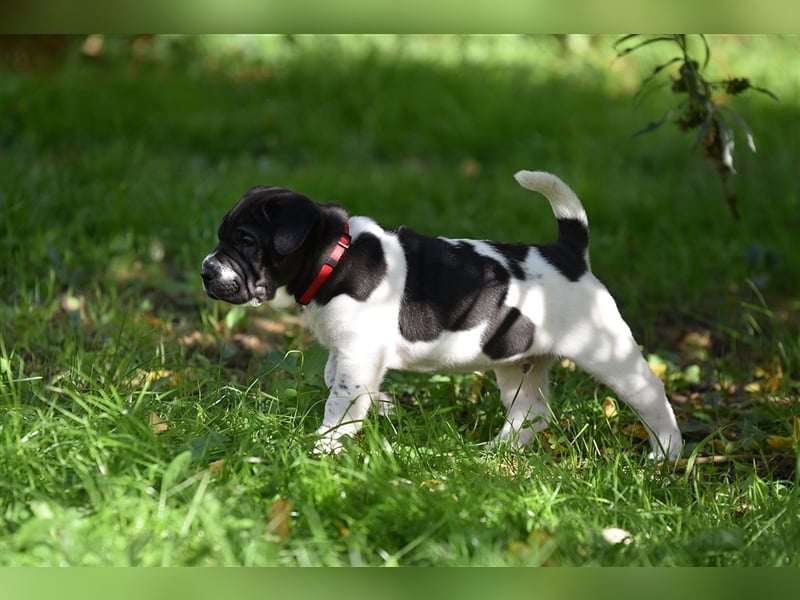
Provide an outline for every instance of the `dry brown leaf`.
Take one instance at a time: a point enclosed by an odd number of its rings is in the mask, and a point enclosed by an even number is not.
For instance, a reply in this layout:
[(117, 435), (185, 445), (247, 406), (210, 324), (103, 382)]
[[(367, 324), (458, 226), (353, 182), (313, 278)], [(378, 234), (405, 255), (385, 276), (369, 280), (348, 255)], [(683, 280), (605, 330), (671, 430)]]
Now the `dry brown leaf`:
[(173, 331), (173, 327), (171, 323), (159, 317), (157, 317), (151, 314), (144, 314), (140, 318), (136, 320), (142, 322), (151, 327), (170, 333)]
[(635, 423), (633, 424), (629, 424), (622, 428), (622, 433), (627, 436), (634, 437), (641, 440), (648, 440), (649, 436), (647, 431), (645, 427), (639, 423)]
[(266, 528), (266, 535), (275, 537), (280, 541), (284, 541), (288, 539), (290, 535), (290, 521), (292, 509), (292, 503), (289, 499), (278, 498), (272, 504), (269, 511), (269, 519)]
[(754, 367), (754, 375), (758, 381), (752, 382), (744, 386), (745, 391), (752, 394), (763, 392), (770, 393), (776, 391), (780, 386), (783, 379), (783, 371), (781, 361), (777, 357), (772, 359), (768, 365)]
[(224, 459), (219, 459), (208, 464), (208, 470), (212, 477), (219, 478), (221, 477), (223, 473), (226, 460)]
[(154, 412), (150, 414), (149, 421), (149, 425), (151, 430), (154, 434), (158, 434), (163, 432), (169, 429), (168, 423), (162, 419), (158, 413)]

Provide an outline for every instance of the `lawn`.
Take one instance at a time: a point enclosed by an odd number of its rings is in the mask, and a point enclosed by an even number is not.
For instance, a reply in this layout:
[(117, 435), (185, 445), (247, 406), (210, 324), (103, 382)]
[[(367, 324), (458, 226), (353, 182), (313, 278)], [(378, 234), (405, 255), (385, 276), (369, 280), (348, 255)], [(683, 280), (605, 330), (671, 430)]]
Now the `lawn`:
[[(800, 37), (711, 37), (710, 79), (745, 76), (781, 99), (747, 91), (730, 104), (751, 126), (758, 149), (753, 154), (737, 130), (735, 189), (742, 219), (731, 218), (716, 171), (689, 135), (668, 124), (648, 134), (632, 136), (678, 101), (666, 86), (633, 103), (640, 84), (671, 51), (656, 45), (614, 60), (613, 37), (122, 37), (71, 41), (40, 61), (8, 52), (0, 76), (0, 565), (800, 565), (800, 513), (797, 466), (800, 443), (800, 237)], [(511, 175), (521, 168), (556, 172), (579, 193), (590, 217), (592, 268), (609, 287), (671, 398), (687, 444), (677, 464), (648, 464), (639, 421), (606, 389), (565, 361), (553, 370), (554, 425), (523, 451), (485, 449), (503, 422), (494, 378), (487, 374), (390, 374), (386, 386), (400, 404), (395, 416), (373, 416), (342, 455), (317, 457), (311, 451), (326, 392), (321, 376), (326, 354), (301, 326), (297, 310), (227, 306), (210, 300), (200, 288), (199, 263), (214, 247), (220, 217), (250, 187), (261, 182), (290, 187), (321, 201), (339, 201), (353, 213), (439, 235), (539, 242), (555, 238), (556, 226), (546, 200), (519, 188)]]

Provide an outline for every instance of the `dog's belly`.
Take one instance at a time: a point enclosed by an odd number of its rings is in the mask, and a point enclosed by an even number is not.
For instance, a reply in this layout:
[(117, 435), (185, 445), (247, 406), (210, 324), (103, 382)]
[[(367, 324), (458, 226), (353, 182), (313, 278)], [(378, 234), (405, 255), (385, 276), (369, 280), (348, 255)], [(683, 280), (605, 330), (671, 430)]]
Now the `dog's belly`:
[(490, 358), (481, 349), (486, 324), (468, 330), (452, 332), (443, 332), (436, 340), (415, 343), (401, 338), (396, 345), (394, 354), (386, 365), (389, 369), (427, 372), (438, 371), (463, 372), (488, 370), (501, 365), (518, 363), (527, 357), (539, 354), (534, 345), (520, 353), (502, 358)]

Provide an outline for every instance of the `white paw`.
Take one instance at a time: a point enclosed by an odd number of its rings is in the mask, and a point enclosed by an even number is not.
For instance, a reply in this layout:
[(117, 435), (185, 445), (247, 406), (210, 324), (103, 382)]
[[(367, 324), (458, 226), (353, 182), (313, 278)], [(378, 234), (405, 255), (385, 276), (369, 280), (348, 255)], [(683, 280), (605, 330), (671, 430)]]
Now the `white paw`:
[(535, 431), (530, 427), (524, 427), (520, 428), (514, 427), (507, 422), (492, 442), (490, 447), (497, 447), (503, 445), (507, 445), (512, 448), (520, 448), (528, 444), (533, 437)]
[(672, 434), (658, 436), (659, 444), (648, 455), (648, 459), (661, 461), (666, 460), (675, 460), (679, 457), (682, 447), (682, 440), (680, 434)]
[(344, 446), (338, 438), (329, 433), (326, 433), (315, 442), (313, 453), (318, 455), (327, 454), (339, 454), (344, 450)]

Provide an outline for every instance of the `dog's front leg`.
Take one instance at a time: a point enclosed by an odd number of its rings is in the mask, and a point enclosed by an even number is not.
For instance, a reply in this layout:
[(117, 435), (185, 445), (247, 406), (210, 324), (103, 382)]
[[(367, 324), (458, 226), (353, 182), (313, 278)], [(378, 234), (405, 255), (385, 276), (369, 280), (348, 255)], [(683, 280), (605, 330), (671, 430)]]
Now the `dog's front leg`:
[(384, 371), (382, 366), (368, 360), (345, 357), (340, 353), (331, 351), (325, 371), (326, 383), (330, 382), (330, 392), (325, 405), (323, 422), (316, 432), (321, 436), (316, 442), (315, 451), (319, 453), (339, 453), (343, 448), (340, 438), (347, 435), (352, 436), (360, 430), (374, 398), (380, 397), (378, 390)]
[(334, 387), (337, 368), (337, 352), (334, 350), (330, 350), (324, 371), (324, 380), (326, 385), (329, 389)]

